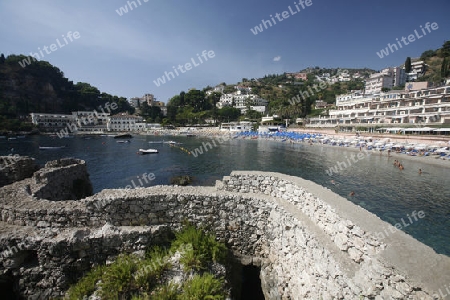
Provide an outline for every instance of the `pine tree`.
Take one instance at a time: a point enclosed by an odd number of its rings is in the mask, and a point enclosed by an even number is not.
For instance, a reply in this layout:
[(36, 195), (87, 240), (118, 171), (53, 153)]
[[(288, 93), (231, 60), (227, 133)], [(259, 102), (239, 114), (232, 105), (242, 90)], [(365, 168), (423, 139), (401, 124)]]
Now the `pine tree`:
[(407, 57), (405, 63), (405, 73), (410, 73), (412, 68), (411, 65), (411, 58), (409, 57)]
[(4, 64), (6, 59), (5, 58), (4, 54), (2, 53), (0, 56), (0, 64)]

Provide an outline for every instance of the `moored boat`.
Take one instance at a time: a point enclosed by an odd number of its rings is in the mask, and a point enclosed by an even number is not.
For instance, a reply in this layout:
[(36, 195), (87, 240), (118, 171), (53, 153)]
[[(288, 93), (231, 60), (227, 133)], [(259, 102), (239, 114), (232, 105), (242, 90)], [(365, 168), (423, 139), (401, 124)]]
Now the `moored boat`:
[(39, 146), (39, 150), (54, 150), (66, 148), (65, 144), (64, 146)]
[(116, 139), (125, 139), (132, 138), (132, 135), (130, 134), (120, 134), (113, 137)]
[(139, 149), (139, 153), (144, 155), (145, 154), (151, 154), (158, 153), (158, 150), (156, 149)]

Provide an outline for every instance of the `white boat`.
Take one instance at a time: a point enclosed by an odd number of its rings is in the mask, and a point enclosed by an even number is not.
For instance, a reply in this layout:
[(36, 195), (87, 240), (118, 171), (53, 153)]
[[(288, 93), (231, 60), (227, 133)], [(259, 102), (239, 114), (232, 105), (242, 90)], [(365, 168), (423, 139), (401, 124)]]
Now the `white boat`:
[(118, 143), (130, 143), (130, 140), (117, 140), (119, 141), (115, 141)]
[(64, 146), (39, 146), (39, 150), (54, 150), (66, 148), (65, 144)]
[(139, 153), (142, 154), (149, 154), (158, 153), (158, 150), (156, 149), (139, 149)]
[(166, 141), (163, 143), (173, 145), (178, 144), (176, 145), (180, 144), (182, 144), (177, 142), (170, 140), (172, 141)]

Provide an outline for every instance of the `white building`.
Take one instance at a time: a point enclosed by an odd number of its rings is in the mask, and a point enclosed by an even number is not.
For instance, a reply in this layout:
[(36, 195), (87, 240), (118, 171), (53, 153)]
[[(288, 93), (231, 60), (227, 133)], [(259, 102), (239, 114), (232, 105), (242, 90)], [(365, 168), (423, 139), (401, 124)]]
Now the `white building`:
[(403, 86), (406, 82), (406, 74), (404, 69), (399, 67), (391, 67), (384, 70), (388, 70), (389, 74), (391, 74), (393, 78), (393, 85), (394, 87)]
[[(142, 123), (142, 117), (120, 114), (122, 115), (115, 115), (110, 117), (107, 124), (107, 130), (110, 131), (131, 131), (136, 130), (136, 123)], [(141, 126), (143, 125), (138, 125)]]
[[(258, 112), (262, 114), (264, 114), (266, 111), (266, 106), (250, 106), (250, 110), (253, 110)], [(244, 114), (247, 112), (247, 107), (243, 108), (241, 108), (241, 113)]]
[(222, 123), (220, 126), (220, 130), (223, 131), (236, 132), (251, 131), (254, 123), (247, 121), (242, 121), (238, 122)]
[(406, 73), (406, 80), (409, 81), (413, 81), (418, 79), (424, 75), (426, 70), (427, 66), (424, 62), (425, 61), (418, 61), (411, 63), (411, 71), (410, 73)]
[(258, 111), (262, 109), (258, 106), (267, 106), (268, 102), (267, 100), (261, 98), (254, 94), (244, 94), (239, 91), (232, 94), (223, 94), (219, 101), (216, 105), (219, 109), (228, 106), (234, 106), (242, 111), (248, 107), (246, 106), (252, 106), (257, 107)]
[(338, 125), (360, 126), (366, 124), (419, 124), (435, 125), (450, 124), (450, 86), (443, 86), (443, 87), (418, 90), (402, 91), (393, 91), (355, 98), (344, 99), (340, 96), (340, 101), (336, 101), (337, 110), (329, 110), (329, 116), (324, 117), (311, 118), (308, 127), (334, 127)]
[(384, 87), (385, 88), (391, 89), (393, 86), (393, 82), (394, 80), (392, 74), (384, 73), (376, 73), (371, 75), (367, 80), (366, 78), (365, 87), (365, 93), (368, 94), (373, 94), (380, 93)]
[(76, 123), (76, 119), (74, 115), (58, 114), (36, 113), (35, 113), (31, 113), (31, 119), (33, 124), (37, 125), (43, 129), (54, 130), (61, 129), (72, 123)]
[(101, 113), (94, 111), (75, 111), (77, 112), (72, 112), (72, 114), (76, 120), (77, 124), (77, 126), (81, 127), (84, 126), (103, 126), (106, 128), (107, 123), (110, 115), (110, 113)]
[(129, 102), (131, 106), (136, 108), (140, 106), (141, 102), (141, 98), (137, 97), (132, 97), (134, 98), (131, 98), (127, 101)]

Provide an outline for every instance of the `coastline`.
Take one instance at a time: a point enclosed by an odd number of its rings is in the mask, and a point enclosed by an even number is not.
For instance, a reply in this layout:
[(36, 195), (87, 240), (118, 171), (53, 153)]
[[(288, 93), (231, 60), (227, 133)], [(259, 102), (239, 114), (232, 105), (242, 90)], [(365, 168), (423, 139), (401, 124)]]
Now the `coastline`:
[[(221, 130), (217, 127), (210, 127), (208, 128), (182, 128), (172, 129), (152, 130), (145, 132), (126, 132), (134, 135), (145, 136), (184, 136), (187, 131), (197, 137), (211, 138), (228, 136), (230, 138), (240, 133)], [(362, 133), (358, 138), (377, 140), (389, 139), (389, 142), (396, 143), (410, 143), (432, 145), (440, 144), (443, 146), (450, 146), (450, 136), (420, 136), (384, 134), (376, 133), (372, 134), (368, 133)], [(401, 160), (414, 161), (419, 163), (450, 168), (450, 159), (441, 159), (438, 155), (422, 156), (412, 156), (391, 152), (390, 158)], [(301, 133), (320, 134), (333, 139), (347, 139), (356, 137), (355, 133), (347, 133), (343, 132), (337, 133), (332, 129), (326, 130), (320, 130), (316, 129), (310, 130), (298, 128), (290, 130), (287, 132)], [(313, 146), (329, 147), (334, 148), (341, 148), (359, 153), (359, 148), (355, 147), (348, 147), (334, 146), (327, 144), (312, 143)], [(369, 153), (377, 155), (388, 157), (387, 151), (380, 151), (373, 150)], [(264, 140), (276, 142), (281, 142), (282, 138), (264, 138)], [(76, 135), (101, 135), (98, 133), (87, 133), (83, 132)], [(122, 134), (122, 132), (109, 133), (102, 134)], [(292, 143), (307, 143), (300, 141), (295, 141)]]
[[(372, 135), (368, 134), (364, 134), (359, 137), (364, 138), (372, 137), (374, 140), (379, 139), (388, 139), (394, 143), (419, 143), (429, 145), (435, 144), (439, 141), (444, 141), (448, 146), (448, 135), (446, 138), (437, 136), (437, 137), (429, 140), (427, 136), (421, 137), (401, 136), (381, 134)], [(391, 151), (388, 159), (392, 158), (392, 162), (396, 159), (401, 161), (405, 160), (409, 161), (413, 161), (424, 164), (439, 166), (450, 168), (450, 159), (442, 160), (438, 155), (422, 156), (412, 156), (405, 154), (396, 153)], [(212, 138), (219, 136), (226, 136), (230, 135), (230, 132), (217, 129), (202, 129), (194, 131), (197, 136)], [(325, 135), (331, 138), (337, 139), (344, 138), (342, 139), (355, 137), (355, 133), (336, 133), (330, 134), (326, 132), (302, 130), (293, 130), (289, 132), (313, 133)], [(358, 147), (348, 147), (334, 146), (327, 144), (312, 143), (312, 146), (317, 146), (335, 148), (339, 148), (343, 150), (347, 150), (356, 152), (360, 152)], [(379, 155), (388, 158), (388, 154), (387, 151), (370, 150), (371, 155)], [(281, 142), (282, 138), (268, 138), (262, 140), (277, 142)], [(306, 143), (308, 142), (296, 141), (292, 143)], [(237, 133), (232, 133), (232, 135), (237, 134)]]

